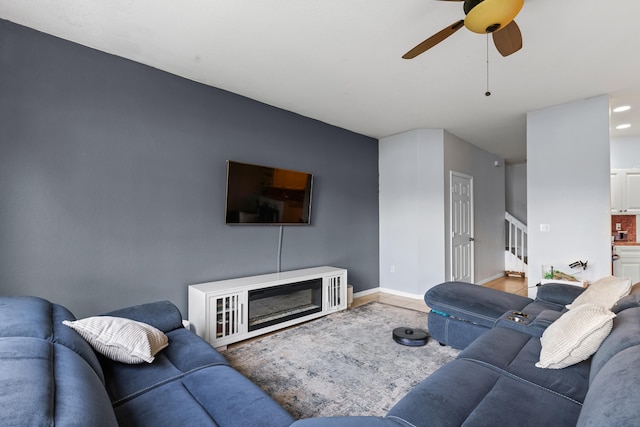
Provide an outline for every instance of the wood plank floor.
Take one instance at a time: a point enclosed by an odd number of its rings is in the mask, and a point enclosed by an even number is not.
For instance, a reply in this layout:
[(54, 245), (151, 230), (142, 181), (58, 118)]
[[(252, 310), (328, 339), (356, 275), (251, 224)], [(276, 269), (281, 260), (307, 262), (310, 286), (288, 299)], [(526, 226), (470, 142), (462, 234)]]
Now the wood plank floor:
[[(377, 292), (362, 297), (354, 298), (352, 308), (374, 301), (425, 312), (430, 311), (423, 300), (403, 297), (383, 292)], [(482, 286), (484, 286), (524, 296), (528, 295), (527, 283), (525, 278), (503, 276)]]

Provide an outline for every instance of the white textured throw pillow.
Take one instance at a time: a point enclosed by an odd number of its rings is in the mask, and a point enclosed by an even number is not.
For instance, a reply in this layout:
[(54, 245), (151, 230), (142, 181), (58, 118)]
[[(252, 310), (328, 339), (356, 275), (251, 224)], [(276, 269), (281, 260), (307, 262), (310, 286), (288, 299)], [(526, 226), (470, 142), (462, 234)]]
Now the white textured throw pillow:
[(611, 309), (619, 299), (630, 294), (632, 284), (630, 277), (620, 278), (613, 276), (609, 276), (600, 279), (594, 282), (570, 304), (565, 307), (572, 309), (584, 304), (595, 304), (600, 305), (607, 309)]
[(163, 332), (147, 324), (123, 318), (104, 316), (97, 316), (74, 321), (63, 321), (62, 323), (78, 332), (95, 350), (113, 360), (130, 364), (138, 364), (144, 362), (152, 363), (157, 353), (168, 346), (168, 338)]
[(535, 366), (540, 368), (559, 369), (575, 364), (588, 358), (597, 351), (601, 344), (611, 331), (615, 314), (602, 306), (594, 304), (583, 304), (565, 313), (545, 330), (541, 338), (542, 347), (539, 361)]

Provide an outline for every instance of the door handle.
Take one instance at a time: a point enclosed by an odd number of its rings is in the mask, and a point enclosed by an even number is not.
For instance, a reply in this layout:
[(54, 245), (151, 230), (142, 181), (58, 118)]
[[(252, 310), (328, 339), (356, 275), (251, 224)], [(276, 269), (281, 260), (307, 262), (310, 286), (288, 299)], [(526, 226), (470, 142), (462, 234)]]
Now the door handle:
[(469, 237), (469, 241), (472, 242), (476, 241), (475, 240), (473, 237)]

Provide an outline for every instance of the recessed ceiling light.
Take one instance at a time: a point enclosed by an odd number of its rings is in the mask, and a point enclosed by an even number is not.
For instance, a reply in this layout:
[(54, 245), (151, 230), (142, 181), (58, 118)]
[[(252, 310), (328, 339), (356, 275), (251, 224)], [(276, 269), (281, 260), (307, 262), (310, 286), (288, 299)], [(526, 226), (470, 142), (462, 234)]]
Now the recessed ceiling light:
[(623, 106), (617, 107), (613, 109), (613, 112), (621, 112), (629, 110), (631, 107), (627, 105)]
[(629, 124), (622, 124), (617, 126), (616, 125), (616, 129), (620, 130), (621, 129), (626, 129), (632, 126)]

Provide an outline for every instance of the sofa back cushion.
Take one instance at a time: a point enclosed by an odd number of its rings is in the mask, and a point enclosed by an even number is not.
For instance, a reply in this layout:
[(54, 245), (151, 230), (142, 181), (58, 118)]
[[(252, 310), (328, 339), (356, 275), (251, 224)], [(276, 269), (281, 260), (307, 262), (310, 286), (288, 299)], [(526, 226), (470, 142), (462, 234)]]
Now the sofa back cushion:
[(629, 295), (622, 298), (616, 302), (612, 309), (613, 312), (618, 313), (628, 308), (640, 307), (640, 282), (632, 285), (631, 290)]
[(640, 419), (640, 393), (636, 392), (640, 379), (640, 351), (637, 345), (618, 352), (600, 369), (590, 385), (589, 389), (582, 407), (577, 424), (578, 427), (629, 426), (637, 426)]
[(37, 338), (65, 346), (78, 354), (89, 364), (104, 385), (104, 376), (99, 362), (94, 352), (87, 342), (75, 332), (61, 324), (63, 320), (75, 320), (74, 316), (67, 308), (37, 297), (26, 296), (22, 297), (0, 297), (0, 337), (28, 337)]
[(105, 316), (120, 317), (129, 319), (150, 325), (165, 333), (176, 329), (183, 328), (182, 320), (182, 316), (179, 310), (174, 304), (169, 301), (158, 301), (156, 302), (146, 303), (120, 309), (104, 314)]
[(52, 304), (48, 301), (35, 297), (0, 297), (0, 337), (30, 337), (43, 339), (47, 339), (51, 337), (53, 333), (52, 326)]
[(555, 304), (559, 306), (557, 310), (562, 312), (566, 305), (571, 303), (586, 290), (582, 286), (570, 285), (562, 283), (547, 283), (538, 287), (536, 298), (536, 301), (540, 301), (551, 304)]
[(20, 336), (0, 337), (0, 402), (0, 425), (7, 426), (83, 425), (113, 427), (117, 426), (115, 415), (101, 380), (90, 365), (75, 351), (65, 346), (40, 337)]
[(594, 355), (592, 361), (590, 376), (590, 384), (598, 376), (601, 369), (617, 354), (626, 349), (633, 347), (638, 354), (640, 359), (640, 307), (635, 308), (630, 308), (619, 313), (613, 321), (613, 328), (611, 332)]
[(99, 378), (103, 385), (105, 384), (104, 374), (100, 363), (96, 354), (87, 341), (74, 331), (63, 325), (62, 321), (70, 321), (76, 318), (69, 310), (62, 306), (56, 304), (52, 304), (52, 327), (54, 332), (53, 337), (54, 343), (64, 346), (73, 351), (83, 358), (91, 367)]

